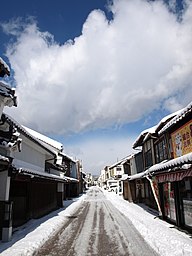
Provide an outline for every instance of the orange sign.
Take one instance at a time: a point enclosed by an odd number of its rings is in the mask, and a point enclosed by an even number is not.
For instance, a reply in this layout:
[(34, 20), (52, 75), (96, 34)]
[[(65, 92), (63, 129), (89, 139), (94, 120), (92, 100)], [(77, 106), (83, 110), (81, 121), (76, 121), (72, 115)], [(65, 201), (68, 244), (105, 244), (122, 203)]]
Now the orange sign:
[(176, 158), (178, 157), (186, 154), (192, 152), (192, 120), (190, 121), (181, 127), (171, 134), (171, 138), (173, 149), (174, 158)]

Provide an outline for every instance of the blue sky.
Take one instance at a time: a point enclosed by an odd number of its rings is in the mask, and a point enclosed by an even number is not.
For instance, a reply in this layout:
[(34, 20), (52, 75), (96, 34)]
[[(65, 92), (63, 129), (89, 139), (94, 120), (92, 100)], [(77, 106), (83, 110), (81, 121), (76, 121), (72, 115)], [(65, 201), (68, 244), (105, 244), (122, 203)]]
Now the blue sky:
[[(16, 87), (16, 93), (18, 97), (18, 108), (7, 108), (6, 112), (22, 124), (31, 128), (63, 143), (66, 153), (82, 160), (85, 171), (97, 174), (105, 165), (109, 165), (133, 152), (132, 144), (141, 131), (158, 123), (164, 116), (185, 106), (191, 101), (192, 50), (191, 45), (192, 40), (191, 1), (168, 1), (166, 6), (163, 1), (121, 0), (108, 1), (100, 0), (73, 0), (37, 1), (11, 0), (1, 13), (0, 22), (0, 55), (12, 68), (12, 78), (6, 78), (7, 82)], [(178, 20), (178, 9), (180, 13)]]

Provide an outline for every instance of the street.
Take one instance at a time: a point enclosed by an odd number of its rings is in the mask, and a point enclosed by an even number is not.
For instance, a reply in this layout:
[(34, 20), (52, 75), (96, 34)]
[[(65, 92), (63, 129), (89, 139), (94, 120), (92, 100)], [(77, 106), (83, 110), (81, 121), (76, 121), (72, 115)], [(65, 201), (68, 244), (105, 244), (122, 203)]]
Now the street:
[(49, 240), (37, 251), (33, 255), (37, 256), (48, 255), (59, 255), (82, 256), (92, 256), (96, 255), (103, 256), (126, 256), (130, 255), (141, 256), (153, 256), (157, 255), (152, 249), (144, 240), (142, 237), (131, 223), (129, 219), (120, 212), (107, 200), (102, 191), (98, 187), (93, 187), (87, 192), (87, 196), (78, 209), (73, 215), (67, 216), (68, 220), (60, 229), (54, 237)]

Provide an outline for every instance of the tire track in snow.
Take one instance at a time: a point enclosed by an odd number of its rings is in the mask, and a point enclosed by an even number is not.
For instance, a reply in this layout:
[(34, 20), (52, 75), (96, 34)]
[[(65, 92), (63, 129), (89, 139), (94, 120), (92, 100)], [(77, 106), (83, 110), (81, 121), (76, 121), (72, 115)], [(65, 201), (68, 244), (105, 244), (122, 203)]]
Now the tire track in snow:
[(69, 256), (136, 256), (155, 256), (157, 255), (152, 249), (144, 240), (132, 224), (129, 219), (116, 209), (109, 200), (107, 200), (102, 191), (95, 187), (87, 191), (87, 196), (77, 211), (71, 217), (70, 215), (68, 221), (53, 238), (48, 241), (35, 255), (40, 256), (47, 255), (52, 256), (56, 255), (58, 256), (62, 255)]

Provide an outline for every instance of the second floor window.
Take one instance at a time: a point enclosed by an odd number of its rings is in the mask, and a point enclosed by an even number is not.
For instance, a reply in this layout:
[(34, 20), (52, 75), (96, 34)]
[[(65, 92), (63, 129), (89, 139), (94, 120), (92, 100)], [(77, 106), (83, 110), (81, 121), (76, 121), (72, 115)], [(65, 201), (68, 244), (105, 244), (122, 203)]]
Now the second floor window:
[(166, 159), (167, 159), (167, 151), (165, 139), (161, 139), (155, 146), (156, 164), (157, 163), (161, 162)]
[(149, 141), (147, 141), (144, 146), (144, 155), (145, 165), (145, 169), (146, 169), (153, 165), (152, 154), (151, 146), (151, 142)]

